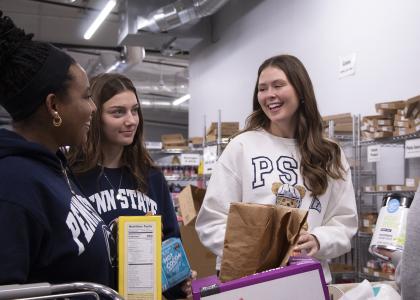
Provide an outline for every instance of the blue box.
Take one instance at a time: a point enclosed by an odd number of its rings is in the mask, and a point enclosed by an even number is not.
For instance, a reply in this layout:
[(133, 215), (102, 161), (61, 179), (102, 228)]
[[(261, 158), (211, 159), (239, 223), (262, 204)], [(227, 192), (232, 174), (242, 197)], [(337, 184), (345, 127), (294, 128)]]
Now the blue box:
[(181, 240), (178, 238), (169, 238), (162, 243), (162, 291), (165, 291), (183, 281), (191, 276), (191, 269), (185, 252)]

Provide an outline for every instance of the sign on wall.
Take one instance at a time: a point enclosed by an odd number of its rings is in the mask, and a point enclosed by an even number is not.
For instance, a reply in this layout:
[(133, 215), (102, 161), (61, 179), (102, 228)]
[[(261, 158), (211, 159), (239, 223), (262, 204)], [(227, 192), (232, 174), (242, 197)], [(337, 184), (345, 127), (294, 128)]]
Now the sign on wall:
[(353, 53), (348, 55), (339, 57), (339, 78), (343, 78), (348, 76), (355, 75), (356, 54), (357, 53)]
[(405, 145), (405, 158), (411, 158), (420, 157), (420, 139), (412, 139), (410, 140), (406, 140)]

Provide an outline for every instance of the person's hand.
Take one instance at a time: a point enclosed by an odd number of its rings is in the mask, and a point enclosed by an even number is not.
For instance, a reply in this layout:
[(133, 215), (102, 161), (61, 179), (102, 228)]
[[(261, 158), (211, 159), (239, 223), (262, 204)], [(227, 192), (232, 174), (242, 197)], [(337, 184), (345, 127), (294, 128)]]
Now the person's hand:
[(375, 251), (376, 252), (383, 257), (381, 257), (381, 258), (387, 261), (391, 261), (394, 265), (396, 268), (398, 264), (399, 264), (402, 257), (402, 253), (401, 251), (382, 249), (384, 248), (376, 248)]
[(378, 247), (375, 251), (384, 256), (388, 258), (388, 260), (391, 260), (393, 256), (394, 252), (395, 251), (379, 248)]
[(187, 298), (190, 297), (192, 297), (192, 287), (191, 285), (192, 281), (196, 279), (197, 277), (197, 272), (193, 270), (191, 270), (191, 276), (187, 279), (184, 282), (181, 287), (182, 291), (185, 293)]
[(313, 235), (306, 231), (302, 231), (299, 236), (297, 243), (293, 250), (293, 255), (296, 255), (296, 253), (305, 253), (309, 256), (313, 256), (318, 252), (320, 247), (317, 238)]

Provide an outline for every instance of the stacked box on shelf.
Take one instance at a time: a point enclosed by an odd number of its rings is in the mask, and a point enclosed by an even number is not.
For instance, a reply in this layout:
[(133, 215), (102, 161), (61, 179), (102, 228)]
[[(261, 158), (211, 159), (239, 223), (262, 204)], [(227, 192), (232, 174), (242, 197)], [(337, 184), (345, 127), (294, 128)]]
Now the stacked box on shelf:
[(192, 147), (190, 148), (195, 148), (202, 147), (203, 143), (203, 137), (190, 137), (189, 140), (189, 145)]
[(405, 135), (420, 131), (420, 96), (416, 96), (405, 101), (401, 100), (388, 102), (378, 103), (375, 106), (378, 115), (367, 116), (363, 116), (361, 130), (363, 139), (372, 139)]
[(420, 95), (411, 98), (406, 101), (405, 113), (405, 117), (408, 119), (413, 132), (420, 131)]
[(183, 136), (183, 135), (178, 133), (176, 134), (170, 134), (162, 135), (161, 138), (163, 144), (163, 148), (167, 150), (175, 149), (179, 149), (184, 150), (188, 149), (187, 141)]
[[(233, 135), (237, 133), (239, 130), (239, 122), (222, 122), (221, 125), (221, 138), (228, 138)], [(217, 123), (213, 122), (207, 131), (206, 136), (206, 141), (209, 142), (216, 141), (217, 139)]]
[(353, 119), (351, 113), (341, 113), (343, 114), (339, 114), (324, 116), (322, 118), (325, 132), (327, 133), (329, 129), (329, 121), (333, 120), (334, 124), (334, 133), (340, 135), (345, 135), (352, 134), (353, 128)]

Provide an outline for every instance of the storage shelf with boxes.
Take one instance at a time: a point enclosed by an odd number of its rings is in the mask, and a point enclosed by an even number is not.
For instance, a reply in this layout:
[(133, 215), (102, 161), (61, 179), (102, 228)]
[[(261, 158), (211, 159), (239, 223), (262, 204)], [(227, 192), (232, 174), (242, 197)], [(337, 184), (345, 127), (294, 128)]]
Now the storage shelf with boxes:
[(367, 173), (373, 171), (371, 176), (360, 177), (364, 169), (359, 170), (360, 204), (359, 208), (361, 224), (358, 235), (359, 240), (360, 258), (358, 267), (359, 273), (359, 280), (366, 279), (371, 281), (386, 280), (394, 280), (395, 266), (374, 256), (367, 251), (372, 239), (378, 217), (379, 205), (386, 194), (397, 193), (411, 195), (416, 191), (419, 184), (419, 176), (420, 162), (415, 155), (407, 157), (407, 150), (411, 142), (415, 143), (420, 136), (420, 96), (416, 96), (405, 101), (401, 100), (377, 103), (375, 107), (377, 114), (362, 117), (360, 150), (364, 154), (362, 166), (368, 168)]
[(415, 96), (405, 101), (401, 100), (387, 102), (383, 102), (375, 104), (377, 115), (364, 116), (362, 120), (361, 131), (363, 140), (370, 140), (375, 139), (414, 135), (417, 136), (420, 129), (420, 96)]
[[(225, 139), (225, 141), (229, 138), (235, 134), (239, 132), (239, 122), (221, 122), (220, 127), (221, 125), (221, 129), (220, 140)], [(218, 123), (214, 122), (212, 122), (206, 133), (206, 143), (213, 142), (217, 142), (218, 140)]]

